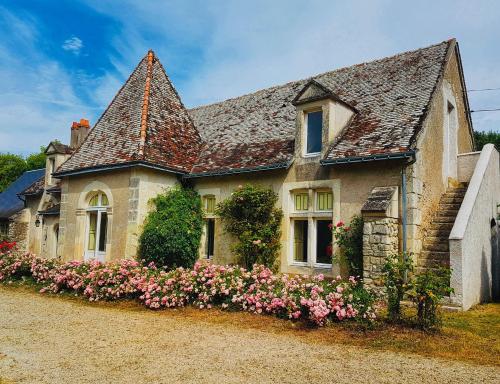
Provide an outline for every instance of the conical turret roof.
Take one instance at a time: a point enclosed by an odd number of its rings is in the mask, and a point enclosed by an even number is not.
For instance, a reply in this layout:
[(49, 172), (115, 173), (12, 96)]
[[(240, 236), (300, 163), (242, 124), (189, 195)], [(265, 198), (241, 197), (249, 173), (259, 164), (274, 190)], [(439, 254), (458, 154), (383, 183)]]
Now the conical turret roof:
[(103, 168), (124, 164), (143, 163), (181, 173), (188, 172), (197, 158), (201, 144), (201, 139), (189, 115), (163, 67), (153, 51), (149, 51), (140, 62), (99, 119), (83, 143), (58, 170), (58, 174), (72, 173), (77, 170)]

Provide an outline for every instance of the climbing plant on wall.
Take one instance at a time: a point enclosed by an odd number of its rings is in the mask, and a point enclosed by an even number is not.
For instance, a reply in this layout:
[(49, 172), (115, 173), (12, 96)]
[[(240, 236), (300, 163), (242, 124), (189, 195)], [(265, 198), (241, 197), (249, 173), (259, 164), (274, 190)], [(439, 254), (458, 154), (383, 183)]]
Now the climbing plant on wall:
[(238, 242), (233, 246), (233, 250), (237, 256), (239, 263), (249, 269), (255, 264), (262, 264), (268, 267), (274, 267), (280, 250), (281, 222), (283, 214), (281, 209), (275, 207), (279, 196), (270, 189), (254, 185), (240, 186), (231, 196), (217, 206), (216, 213), (221, 217), (226, 231), (236, 237)]

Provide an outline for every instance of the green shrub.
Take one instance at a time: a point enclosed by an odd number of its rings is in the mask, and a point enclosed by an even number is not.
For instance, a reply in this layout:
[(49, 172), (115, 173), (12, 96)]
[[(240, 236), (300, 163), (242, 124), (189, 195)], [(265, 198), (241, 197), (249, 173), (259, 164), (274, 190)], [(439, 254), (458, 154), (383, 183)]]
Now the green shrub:
[(347, 264), (349, 274), (352, 276), (362, 276), (363, 270), (363, 232), (364, 222), (361, 216), (352, 216), (351, 222), (347, 225), (341, 221), (334, 226), (332, 226), (332, 231), (335, 242), (339, 246), (341, 254), (339, 259)]
[(274, 267), (280, 248), (282, 210), (275, 206), (279, 196), (270, 189), (259, 186), (247, 185), (237, 189), (231, 196), (217, 206), (216, 214), (220, 216), (224, 224), (225, 230), (237, 238), (238, 242), (232, 247), (237, 256), (239, 263), (250, 270), (256, 263), (270, 267)]
[(482, 150), (483, 146), (486, 144), (491, 143), (495, 145), (496, 149), (500, 151), (500, 132), (488, 131), (490, 132), (474, 131), (474, 137), (476, 149), (478, 151)]
[(138, 256), (147, 263), (153, 262), (157, 265), (170, 269), (178, 267), (191, 268), (197, 259), (203, 227), (203, 217), (200, 197), (197, 192), (191, 189), (177, 186), (154, 198), (151, 202), (155, 207), (147, 216), (142, 233), (139, 239)]
[(388, 316), (391, 321), (400, 321), (402, 317), (401, 306), (401, 302), (404, 298), (405, 294), (409, 287), (408, 282), (412, 277), (408, 275), (413, 271), (413, 265), (410, 257), (406, 257), (406, 254), (401, 255), (395, 254), (387, 257), (382, 270), (384, 274), (384, 282), (386, 289), (387, 298)]
[(447, 268), (441, 268), (434, 271), (428, 270), (421, 274), (417, 275), (408, 294), (417, 306), (417, 323), (420, 328), (424, 330), (433, 330), (438, 329), (441, 325), (441, 318), (438, 309), (442, 299), (454, 291), (450, 286), (451, 269)]

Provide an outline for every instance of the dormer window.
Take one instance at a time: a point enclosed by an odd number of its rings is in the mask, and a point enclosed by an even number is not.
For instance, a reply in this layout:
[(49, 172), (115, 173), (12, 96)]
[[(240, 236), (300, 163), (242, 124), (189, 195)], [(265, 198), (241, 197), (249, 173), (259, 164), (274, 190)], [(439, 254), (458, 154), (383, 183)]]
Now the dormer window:
[(320, 153), (322, 148), (322, 135), (323, 115), (323, 111), (315, 111), (306, 113), (306, 131), (305, 154), (309, 156), (316, 155)]

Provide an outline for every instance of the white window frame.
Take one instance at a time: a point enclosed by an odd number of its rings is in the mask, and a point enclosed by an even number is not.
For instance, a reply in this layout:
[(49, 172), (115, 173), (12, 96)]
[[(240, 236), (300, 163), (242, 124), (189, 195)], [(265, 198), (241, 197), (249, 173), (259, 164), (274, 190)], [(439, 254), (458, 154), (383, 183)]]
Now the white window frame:
[[(96, 206), (87, 205), (86, 212), (86, 219), (85, 242), (84, 260), (96, 259), (104, 263), (106, 256), (108, 247), (105, 245), (108, 243), (109, 229), (109, 215), (108, 210), (109, 206), (110, 205), (102, 205), (102, 197), (105, 193), (101, 191), (97, 192), (98, 198), (98, 202)], [(95, 250), (88, 250), (89, 243), (90, 221), (90, 212), (97, 212), (96, 232), (95, 241)], [(106, 243), (104, 246), (105, 251), (99, 251), (100, 242), (100, 233), (101, 227), (102, 213), (106, 213), (107, 217), (106, 239)], [(88, 201), (88, 205), (91, 199), (96, 195), (92, 193), (92, 195)], [(107, 199), (109, 204), (109, 197), (106, 195)]]
[[(289, 260), (289, 265), (303, 267), (324, 268), (322, 269), (332, 268), (332, 263), (317, 263), (317, 224), (318, 220), (328, 220), (334, 223), (333, 216), (335, 197), (334, 191), (330, 188), (307, 188), (309, 196), (308, 201), (308, 211), (295, 211), (295, 195), (306, 192), (303, 188), (290, 191), (290, 196), (293, 209), (290, 215), (290, 223)], [(307, 262), (296, 261), (294, 258), (295, 246), (295, 220), (308, 220), (308, 237)], [(332, 193), (332, 210), (317, 210), (317, 192), (328, 192)], [(333, 234), (332, 241), (333, 243)]]
[(311, 113), (321, 112), (322, 116), (321, 139), (321, 148), (322, 150), (323, 146), (322, 139), (323, 135), (324, 115), (323, 108), (319, 107), (320, 108), (316, 108), (304, 111), (303, 126), (304, 127), (303, 132), (303, 157), (305, 158), (316, 157), (320, 155), (322, 151), (316, 152), (310, 152), (312, 153), (307, 152), (308, 136), (308, 115)]

